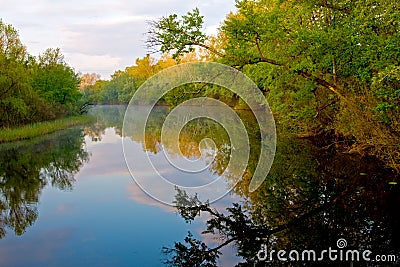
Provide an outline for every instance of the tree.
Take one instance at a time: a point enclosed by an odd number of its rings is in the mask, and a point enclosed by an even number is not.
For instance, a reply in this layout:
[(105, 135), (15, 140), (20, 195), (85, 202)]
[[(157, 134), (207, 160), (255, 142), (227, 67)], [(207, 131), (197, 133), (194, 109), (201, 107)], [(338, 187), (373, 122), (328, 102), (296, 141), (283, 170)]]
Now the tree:
[(172, 57), (176, 59), (185, 53), (193, 52), (195, 46), (200, 46), (208, 49), (212, 49), (205, 44), (206, 39), (206, 35), (202, 32), (203, 16), (200, 16), (198, 7), (191, 12), (189, 12), (181, 18), (180, 20), (176, 14), (169, 15), (168, 17), (163, 17), (157, 21), (150, 21), (149, 23), (152, 27), (148, 33), (148, 37), (147, 44), (149, 48), (159, 47), (160, 51), (164, 53), (174, 50)]
[(6, 24), (0, 19), (0, 52), (7, 60), (12, 61), (25, 62), (23, 61), (27, 60), (28, 54), (26, 48), (20, 41), (18, 33), (16, 29), (11, 26), (13, 25)]
[(22, 124), (38, 120), (42, 115), (41, 111), (46, 109), (43, 101), (30, 86), (31, 66), (35, 62), (34, 58), (30, 57), (19, 39), (18, 32), (10, 25), (3, 23), (0, 19), (0, 113), (2, 114), (0, 118), (0, 127), (8, 127)]
[[(273, 110), (284, 124), (293, 130), (316, 132), (332, 129), (357, 139), (356, 150), (378, 155), (393, 167), (398, 169), (398, 149), (399, 132), (398, 85), (400, 29), (399, 25), (400, 4), (395, 1), (386, 0), (372, 1), (322, 1), (318, 0), (296, 1), (261, 0), (254, 1), (242, 0), (236, 2), (237, 12), (228, 14), (221, 27), (220, 42), (208, 38), (200, 31), (203, 21), (197, 9), (188, 13), (180, 19), (177, 15), (170, 15), (150, 24), (152, 28), (149, 32), (148, 44), (165, 52), (171, 52), (176, 57), (193, 49), (195, 45), (208, 49), (218, 56), (214, 59), (240, 69), (256, 82), (264, 92)], [(218, 49), (209, 45), (214, 43)]]
[(94, 86), (96, 82), (100, 80), (101, 78), (100, 74), (92, 73), (86, 73), (80, 76), (80, 81), (79, 88), (81, 92), (85, 90), (86, 88), (90, 86)]
[(2, 115), (0, 118), (0, 127), (11, 127), (34, 122), (52, 119), (71, 113), (79, 112), (79, 102), (80, 94), (77, 87), (79, 80), (73, 69), (65, 63), (64, 58), (59, 49), (49, 49), (37, 59), (29, 54), (19, 39), (18, 32), (10, 25), (5, 24), (0, 19), (0, 111)]
[(51, 103), (55, 104), (59, 104), (63, 106), (68, 107), (76, 102), (81, 96), (78, 89), (79, 84), (79, 80), (78, 76), (71, 67), (66, 64), (59, 48), (55, 49), (47, 49), (44, 54), (40, 55), (36, 72), (33, 79), (33, 86), (38, 92), (40, 96), (41, 96)]

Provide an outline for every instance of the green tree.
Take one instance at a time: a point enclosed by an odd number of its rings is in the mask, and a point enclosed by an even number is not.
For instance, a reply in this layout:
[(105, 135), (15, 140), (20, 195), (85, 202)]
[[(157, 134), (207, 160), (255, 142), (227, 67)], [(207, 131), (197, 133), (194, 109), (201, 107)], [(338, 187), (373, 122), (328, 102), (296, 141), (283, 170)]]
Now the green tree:
[[(358, 142), (355, 149), (378, 155), (393, 167), (398, 168), (399, 132), (399, 112), (398, 71), (400, 52), (400, 4), (395, 1), (386, 0), (350, 1), (322, 1), (318, 0), (296, 1), (264, 0), (241, 0), (236, 2), (237, 12), (228, 14), (220, 29), (220, 43), (207, 38), (201, 31), (203, 21), (197, 9), (188, 13), (180, 19), (177, 15), (171, 15), (151, 24), (153, 28), (149, 32), (149, 45), (177, 56), (190, 50), (196, 45), (208, 49), (217, 55), (216, 60), (242, 70), (254, 80), (264, 92), (274, 112), (282, 123), (297, 131), (309, 131), (316, 132), (333, 129), (346, 135), (356, 137)], [(211, 47), (210, 43), (218, 46)]]
[(72, 105), (78, 101), (81, 95), (78, 90), (79, 82), (78, 76), (71, 67), (66, 64), (59, 48), (55, 49), (47, 49), (44, 54), (39, 56), (38, 65), (33, 78), (33, 86), (44, 99), (51, 103), (61, 105), (65, 107), (71, 108)]
[(30, 84), (32, 71), (32, 67), (36, 60), (28, 54), (25, 47), (21, 42), (17, 30), (10, 25), (3, 23), (0, 19), (0, 115), (0, 127), (4, 126), (8, 127), (23, 124), (34, 121), (38, 121), (48, 110), (44, 102), (32, 88)]
[(17, 30), (10, 25), (3, 23), (0, 19), (0, 112), (2, 115), (0, 118), (0, 127), (11, 127), (34, 122), (52, 119), (65, 115), (69, 113), (79, 111), (80, 102), (79, 104), (80, 94), (77, 87), (79, 80), (73, 69), (65, 63), (59, 49), (49, 49), (42, 55), (40, 55), (38, 60), (34, 57), (28, 54), (26, 48), (20, 41)]
[(180, 19), (176, 14), (172, 14), (157, 21), (150, 22), (151, 28), (148, 33), (149, 39), (148, 37), (147, 44), (149, 48), (159, 48), (162, 53), (174, 50), (172, 55), (174, 59), (178, 59), (182, 54), (186, 53), (193, 52), (195, 46), (199, 46), (210, 49), (205, 43), (207, 36), (202, 32), (203, 16), (200, 16), (198, 7), (191, 12), (189, 12)]

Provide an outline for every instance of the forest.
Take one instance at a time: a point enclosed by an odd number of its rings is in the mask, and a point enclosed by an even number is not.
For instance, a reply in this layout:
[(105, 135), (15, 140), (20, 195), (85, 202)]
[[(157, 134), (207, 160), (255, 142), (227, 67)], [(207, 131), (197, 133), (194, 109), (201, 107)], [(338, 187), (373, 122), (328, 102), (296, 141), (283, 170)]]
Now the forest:
[[(216, 35), (210, 37), (204, 33), (204, 18), (197, 8), (181, 16), (173, 14), (148, 22), (147, 39), (146, 44), (150, 53), (163, 53), (158, 59), (148, 54), (124, 70), (115, 71), (110, 80), (102, 80), (98, 74), (92, 73), (78, 74), (65, 61), (59, 49), (48, 49), (37, 58), (28, 54), (26, 48), (19, 39), (17, 30), (10, 25), (0, 22), (0, 92), (1, 127), (19, 126), (28, 123), (53, 119), (82, 112), (87, 103), (96, 104), (127, 104), (137, 89), (151, 76), (164, 69), (177, 64), (196, 61), (214, 61), (239, 69), (253, 80), (264, 94), (274, 114), (277, 123), (292, 132), (304, 136), (333, 136), (338, 146), (342, 137), (352, 142), (347, 148), (347, 152), (376, 156), (398, 171), (400, 167), (400, 111), (400, 72), (399, 3), (390, 0), (336, 1), (312, 0), (300, 1), (262, 0), (255, 1), (236, 0), (236, 11), (227, 14)], [(228, 90), (209, 85), (194, 85), (177, 88), (165, 96), (162, 104), (174, 106), (185, 100), (200, 96), (210, 96), (221, 99), (235, 107), (239, 105), (238, 97)]]
[[(97, 80), (95, 74), (84, 75), (89, 82), (82, 88), (85, 97), (95, 103), (127, 103), (136, 90), (147, 78), (161, 70), (175, 64), (193, 61), (214, 61), (239, 69), (251, 78), (263, 92), (278, 123), (290, 131), (305, 136), (333, 136), (338, 146), (344, 138), (352, 144), (345, 148), (350, 153), (376, 156), (398, 171), (400, 167), (400, 69), (399, 65), (400, 53), (400, 4), (396, 1), (385, 0), (349, 1), (324, 1), (318, 0), (296, 1), (264, 0), (253, 1), (237, 0), (236, 11), (228, 14), (214, 37), (204, 34), (204, 18), (197, 8), (182, 16), (172, 14), (150, 22), (146, 40), (150, 52), (162, 52), (163, 56), (158, 61), (148, 55), (136, 61), (135, 65), (114, 73), (110, 81)], [(166, 103), (174, 106), (191, 97), (208, 96), (225, 100), (234, 107), (238, 98), (229, 91), (211, 86), (198, 86), (194, 85), (174, 90), (163, 98)]]

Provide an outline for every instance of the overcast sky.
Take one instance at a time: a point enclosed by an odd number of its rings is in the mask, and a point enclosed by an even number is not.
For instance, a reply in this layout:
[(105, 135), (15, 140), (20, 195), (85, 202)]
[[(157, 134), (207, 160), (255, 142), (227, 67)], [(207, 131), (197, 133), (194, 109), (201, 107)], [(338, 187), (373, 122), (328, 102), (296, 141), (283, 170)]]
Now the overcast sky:
[(60, 47), (68, 64), (83, 73), (100, 73), (106, 80), (116, 70), (121, 69), (134, 64), (136, 58), (143, 57), (146, 53), (144, 33), (148, 27), (146, 21), (168, 15), (172, 13), (183, 14), (198, 6), (205, 21), (205, 30), (207, 34), (214, 33), (229, 11), (234, 10), (234, 0), (204, 0), (200, 1), (180, 0), (81, 0), (0, 0), (0, 17), (4, 23), (11, 24), (18, 30), (23, 44), (27, 46), (29, 53), (35, 56), (49, 48)]

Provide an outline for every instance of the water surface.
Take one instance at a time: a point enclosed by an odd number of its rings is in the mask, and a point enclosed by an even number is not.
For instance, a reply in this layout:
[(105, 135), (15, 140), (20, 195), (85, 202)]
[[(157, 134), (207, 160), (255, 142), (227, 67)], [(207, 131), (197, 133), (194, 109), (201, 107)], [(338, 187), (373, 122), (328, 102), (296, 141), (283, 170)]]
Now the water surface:
[[(176, 242), (182, 242), (188, 231), (193, 232), (197, 238), (216, 245), (215, 237), (204, 237), (200, 235), (207, 217), (203, 216), (191, 224), (186, 224), (173, 208), (156, 201), (144, 193), (134, 182), (127, 168), (122, 151), (122, 137), (134, 144), (137, 164), (148, 152), (171, 181), (190, 184), (204, 183), (223, 175), (227, 185), (238, 178), (225, 171), (230, 154), (229, 139), (222, 127), (211, 121), (195, 121), (182, 130), (180, 151), (175, 151), (166, 144), (161, 143), (160, 135), (162, 123), (168, 112), (168, 108), (158, 106), (149, 122), (145, 138), (139, 134), (121, 137), (124, 108), (119, 106), (95, 107), (90, 113), (98, 119), (93, 124), (59, 132), (33, 140), (0, 145), (0, 266), (163, 266), (162, 260), (168, 256), (161, 253), (162, 246), (171, 246)], [(256, 152), (259, 148), (257, 128), (248, 112), (241, 110), (240, 114), (250, 137), (251, 152), (247, 170), (233, 191), (212, 205), (222, 210), (238, 201), (252, 212), (254, 221), (273, 227), (285, 224), (303, 216), (296, 224), (274, 236), (271, 242), (275, 249), (310, 248), (325, 248), (329, 243), (333, 246), (338, 238), (346, 238), (353, 248), (368, 248), (376, 252), (399, 253), (400, 240), (398, 207), (400, 203), (398, 178), (393, 171), (382, 167), (375, 159), (335, 152), (330, 145), (321, 150), (308, 141), (280, 135), (274, 164), (263, 186), (255, 193), (249, 194), (247, 190), (252, 171), (258, 159)], [(168, 167), (160, 151), (166, 147), (175, 158), (200, 159), (199, 142), (206, 137), (214, 139), (217, 148), (216, 159), (210, 163), (206, 157), (199, 163), (209, 166), (196, 179), (190, 180), (175, 169)], [(231, 247), (224, 250), (218, 262), (220, 266), (232, 266), (239, 261), (250, 260), (235, 258), (236, 251)], [(259, 248), (258, 244), (248, 248), (248, 254), (254, 257)]]
[[(161, 248), (183, 238), (189, 229), (195, 233), (199, 230), (201, 223), (187, 224), (178, 216), (173, 208), (156, 201), (145, 194), (134, 182), (126, 166), (122, 151), (120, 131), (125, 107), (114, 106), (99, 108), (92, 112), (97, 118), (97, 122), (92, 125), (63, 131), (31, 141), (3, 145), (0, 163), (1, 186), (0, 243), (0, 266), (161, 266), (164, 257), (161, 253)], [(143, 143), (137, 142), (138, 153), (143, 151)]]

